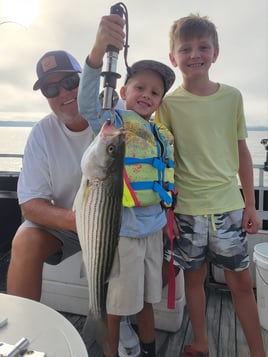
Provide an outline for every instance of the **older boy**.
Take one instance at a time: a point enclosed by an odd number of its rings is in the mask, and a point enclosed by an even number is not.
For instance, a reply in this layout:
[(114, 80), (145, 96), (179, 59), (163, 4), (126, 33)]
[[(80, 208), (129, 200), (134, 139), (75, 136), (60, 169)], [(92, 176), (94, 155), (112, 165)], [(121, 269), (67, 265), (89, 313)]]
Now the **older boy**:
[[(184, 268), (186, 299), (194, 335), (194, 339), (191, 346), (186, 346), (181, 357), (208, 356), (208, 341), (205, 325), (205, 302), (204, 283), (206, 275), (206, 258), (210, 259), (214, 264), (224, 269), (226, 281), (231, 291), (234, 307), (239, 318), (249, 346), (251, 357), (265, 357), (255, 298), (252, 287), (247, 249), (246, 233), (256, 234), (259, 222), (255, 208), (252, 162), (245, 140), (247, 135), (241, 94), (237, 89), (209, 80), (209, 69), (217, 59), (219, 52), (218, 36), (215, 25), (205, 17), (190, 15), (174, 22), (170, 34), (170, 59), (173, 66), (180, 69), (183, 79), (182, 85), (165, 98), (156, 116), (156, 121), (160, 120), (173, 132), (175, 144), (175, 183), (179, 193), (175, 217), (180, 233), (180, 238), (175, 243), (174, 253), (175, 265)], [(244, 202), (241, 196), (236, 176), (238, 172), (243, 190)], [(165, 258), (170, 260), (170, 251), (167, 246)]]

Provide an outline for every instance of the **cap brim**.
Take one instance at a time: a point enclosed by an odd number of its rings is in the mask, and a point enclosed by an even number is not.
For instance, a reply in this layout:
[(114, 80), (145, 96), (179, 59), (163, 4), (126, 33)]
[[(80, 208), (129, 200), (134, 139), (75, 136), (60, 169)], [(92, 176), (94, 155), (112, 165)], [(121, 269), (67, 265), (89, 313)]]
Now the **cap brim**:
[(35, 82), (33, 86), (33, 90), (37, 90), (41, 88), (45, 79), (49, 76), (55, 73), (81, 73), (81, 71), (77, 70), (56, 70), (56, 71), (45, 74)]

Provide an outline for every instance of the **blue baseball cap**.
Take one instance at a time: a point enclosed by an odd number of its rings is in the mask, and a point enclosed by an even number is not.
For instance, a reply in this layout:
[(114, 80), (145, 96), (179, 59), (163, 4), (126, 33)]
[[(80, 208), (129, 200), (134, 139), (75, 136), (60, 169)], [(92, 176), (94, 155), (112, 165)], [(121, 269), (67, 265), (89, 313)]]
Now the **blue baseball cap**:
[(72, 55), (67, 52), (62, 50), (52, 51), (46, 53), (41, 57), (36, 66), (36, 71), (38, 79), (33, 86), (33, 90), (37, 90), (41, 88), (43, 84), (44, 79), (48, 76), (53, 73), (81, 73), (82, 69), (80, 65), (76, 59)]

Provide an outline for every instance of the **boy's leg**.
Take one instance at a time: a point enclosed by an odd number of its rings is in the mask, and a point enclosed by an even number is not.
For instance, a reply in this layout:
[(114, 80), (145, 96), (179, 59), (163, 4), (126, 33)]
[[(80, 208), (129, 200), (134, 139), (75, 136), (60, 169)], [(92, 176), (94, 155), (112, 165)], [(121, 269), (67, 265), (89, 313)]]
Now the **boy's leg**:
[[(133, 239), (126, 237), (120, 237), (118, 248), (120, 260), (120, 274), (117, 276), (113, 276), (109, 281), (107, 297), (107, 310), (110, 315), (115, 315), (126, 316), (133, 315), (142, 309), (143, 305), (144, 275), (144, 269), (143, 264), (145, 247), (144, 249), (145, 240)], [(130, 356), (135, 357), (139, 356), (140, 352), (140, 347), (139, 340), (133, 329), (123, 317), (121, 326), (120, 326), (119, 355), (122, 357)]]
[(152, 304), (144, 302), (144, 306), (142, 310), (136, 315), (140, 338), (141, 344), (141, 356), (155, 357), (156, 356), (155, 345), (155, 339), (154, 318), (154, 314)]
[(204, 288), (204, 283), (206, 276), (207, 271), (205, 263), (200, 269), (194, 271), (184, 272), (185, 282), (185, 292), (187, 307), (192, 326), (193, 331), (194, 339), (191, 346), (194, 350), (207, 353), (208, 351), (208, 339), (206, 331), (205, 311), (206, 301), (205, 293)]
[(186, 301), (189, 314), (193, 329), (194, 339), (191, 346), (185, 346), (184, 353), (180, 356), (184, 357), (198, 354), (204, 356), (208, 355), (208, 340), (206, 331), (205, 314), (205, 308), (206, 304), (205, 299), (204, 283), (206, 276), (206, 258), (208, 242), (208, 238), (209, 220), (207, 216), (194, 216), (179, 214), (175, 214), (175, 220), (179, 230), (180, 237), (173, 240), (173, 253), (171, 250), (169, 241), (166, 242), (164, 252), (164, 262), (162, 272), (164, 285), (168, 277), (168, 266), (172, 253), (174, 258), (175, 272), (179, 272), (179, 267), (183, 268), (184, 272)]
[[(169, 262), (165, 259), (163, 259), (162, 270), (162, 277), (163, 287), (164, 287), (168, 284), (169, 272)], [(174, 265), (173, 264), (175, 272), (175, 277), (179, 274), (180, 270), (180, 268), (178, 266)]]
[(214, 235), (211, 235), (211, 243), (210, 248), (213, 259), (212, 262), (224, 269), (225, 277), (227, 283), (231, 291), (234, 307), (241, 324), (244, 333), (248, 343), (251, 357), (264, 357), (265, 355), (262, 339), (260, 326), (255, 298), (253, 292), (252, 283), (249, 268), (249, 259), (247, 247), (247, 238), (245, 232), (241, 231), (241, 224), (243, 216), (243, 209), (231, 211), (220, 215), (214, 215), (216, 231)]
[(119, 331), (121, 316), (113, 315), (108, 314), (107, 317), (108, 337), (109, 346), (109, 350), (108, 351), (104, 351), (105, 357), (117, 357), (118, 355), (119, 334)]
[(228, 285), (231, 291), (234, 308), (236, 312), (239, 319), (248, 344), (250, 351), (250, 357), (264, 357), (266, 356), (263, 343), (260, 324), (258, 314), (256, 302), (255, 297), (253, 291), (251, 278), (249, 269), (244, 269), (246, 270), (236, 272), (232, 271), (225, 270), (225, 278)]
[(142, 342), (145, 343), (150, 343), (155, 340), (154, 318), (154, 314), (152, 304), (144, 302), (144, 306), (142, 310), (138, 313), (136, 317), (137, 319), (137, 323), (139, 331), (139, 335)]

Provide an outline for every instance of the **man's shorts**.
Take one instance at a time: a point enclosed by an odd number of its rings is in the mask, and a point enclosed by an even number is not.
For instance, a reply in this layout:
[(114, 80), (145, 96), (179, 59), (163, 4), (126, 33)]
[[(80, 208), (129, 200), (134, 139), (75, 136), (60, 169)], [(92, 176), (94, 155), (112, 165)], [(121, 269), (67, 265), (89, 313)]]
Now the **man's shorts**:
[(162, 273), (163, 251), (163, 245), (162, 230), (143, 238), (138, 239), (136, 238), (120, 237), (118, 249), (119, 251), (119, 262), (120, 266), (119, 275), (111, 278), (109, 282), (107, 300), (107, 311), (109, 314), (125, 316), (135, 314), (142, 310), (145, 301), (149, 303), (155, 303), (160, 302), (162, 291)]
[(47, 263), (50, 264), (55, 265), (59, 263), (63, 260), (76, 253), (81, 250), (80, 243), (78, 237), (78, 236), (75, 232), (64, 230), (51, 229), (47, 227), (33, 223), (33, 222), (26, 220), (21, 224), (22, 225), (18, 228), (38, 228), (48, 232), (49, 233), (53, 236), (55, 237), (62, 242), (62, 247), (61, 252), (58, 253), (48, 258)]
[[(241, 232), (243, 210), (237, 210), (225, 213), (204, 216), (194, 216), (179, 214), (175, 214), (175, 218), (180, 234), (180, 238), (173, 240), (173, 248), (174, 264), (187, 271), (193, 271), (201, 268), (206, 261), (210, 261), (218, 267), (228, 270), (235, 271), (241, 271), (246, 269), (249, 265), (249, 258), (247, 248), (246, 232)], [(164, 257), (168, 262), (171, 258), (170, 241), (165, 242)]]

